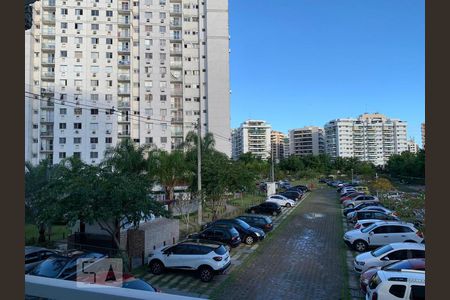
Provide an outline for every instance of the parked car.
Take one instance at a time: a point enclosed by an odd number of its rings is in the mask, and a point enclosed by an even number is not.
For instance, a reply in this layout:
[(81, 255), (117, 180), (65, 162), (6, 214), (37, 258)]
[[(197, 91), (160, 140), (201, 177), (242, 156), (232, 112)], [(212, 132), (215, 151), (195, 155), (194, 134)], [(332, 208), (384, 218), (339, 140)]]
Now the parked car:
[(156, 275), (162, 274), (165, 269), (180, 269), (193, 271), (197, 271), (202, 282), (210, 282), (216, 274), (220, 274), (230, 267), (231, 261), (229, 253), (225, 247), (220, 243), (208, 242), (198, 241), (200, 242), (190, 241), (184, 241), (171, 246), (166, 246), (155, 250), (149, 254), (148, 260), (148, 264), (150, 272)]
[(254, 213), (263, 214), (269, 214), (275, 216), (281, 213), (281, 206), (278, 204), (274, 202), (264, 202), (260, 204), (247, 209), (247, 213), (256, 214)]
[(297, 186), (293, 186), (292, 188), (299, 189), (303, 191), (305, 193), (310, 191), (308, 187), (304, 185), (295, 185)]
[(273, 227), (273, 223), (272, 219), (268, 216), (260, 215), (242, 215), (237, 217), (237, 218), (242, 220), (248, 224), (253, 227), (258, 228), (266, 232), (272, 231)]
[(417, 258), (425, 258), (425, 245), (418, 243), (393, 243), (380, 247), (372, 251), (363, 253), (356, 256), (354, 262), (354, 269), (357, 273), (361, 273), (371, 268), (376, 267), (382, 267), (391, 263), (403, 260)]
[(237, 247), (241, 242), (240, 235), (238, 231), (233, 227), (215, 226), (213, 225), (200, 232), (189, 235), (188, 238), (193, 239), (200, 239), (221, 242), (230, 246), (231, 247)]
[(354, 188), (357, 192), (366, 193), (368, 194), (370, 192), (368, 188), (369, 187), (363, 186), (355, 186)]
[(25, 249), (25, 273), (29, 272), (37, 265), (51, 256), (59, 254), (56, 251), (45, 248), (32, 246), (26, 246)]
[(379, 200), (376, 196), (368, 195), (359, 195), (349, 200), (347, 200), (343, 201), (343, 205), (345, 208), (349, 208), (354, 207), (359, 204), (365, 202), (379, 202)]
[(292, 201), (297, 201), (301, 199), (303, 194), (302, 192), (297, 191), (289, 190), (291, 191), (286, 191), (279, 194), (280, 195), (281, 195), (288, 198), (289, 199), (294, 200)]
[[(366, 228), (373, 224), (377, 222), (384, 222), (384, 220), (374, 219), (366, 219), (362, 220), (359, 220), (355, 223), (354, 228), (355, 229), (360, 229)], [(394, 221), (389, 221), (392, 222), (396, 222)], [(397, 221), (400, 222), (402, 221)]]
[(347, 221), (354, 223), (353, 219), (357, 216), (355, 215), (359, 212), (368, 211), (377, 211), (385, 213), (387, 215), (397, 216), (396, 213), (382, 206), (368, 206), (353, 212), (348, 213), (346, 217), (347, 217)]
[(329, 181), (325, 178), (321, 178), (317, 181), (320, 183), (326, 183)]
[(266, 202), (274, 202), (280, 205), (281, 206), (287, 207), (291, 207), (295, 205), (295, 201), (292, 200), (287, 198), (287, 197), (279, 195), (271, 195), (273, 196), (268, 196), (270, 197), (266, 199)]
[(250, 245), (265, 238), (265, 234), (263, 230), (251, 226), (244, 221), (236, 218), (237, 219), (221, 219), (207, 224), (207, 227), (214, 226), (221, 226), (234, 227), (239, 233), (241, 240), (248, 245)]
[(106, 258), (107, 257), (103, 254), (93, 252), (89, 252), (71, 256), (72, 257), (57, 255), (51, 256), (34, 267), (28, 274), (30, 275), (46, 277), (58, 279), (71, 280), (76, 280), (77, 272), (77, 260), (83, 258), (89, 258), (95, 260), (94, 264)]
[(355, 197), (359, 195), (365, 195), (365, 193), (362, 193), (354, 191), (352, 192), (350, 192), (341, 196), (340, 198), (340, 202), (342, 203), (346, 200), (350, 200)]
[(382, 267), (377, 267), (371, 268), (361, 274), (360, 279), (360, 285), (361, 291), (365, 294), (367, 290), (367, 286), (371, 278), (376, 274), (378, 270), (391, 271), (414, 270), (425, 271), (425, 258), (418, 258), (414, 259), (409, 259), (391, 263)]
[(356, 192), (356, 189), (354, 187), (350, 186), (345, 186), (347, 187), (343, 187), (342, 190), (341, 188), (339, 192), (341, 197), (346, 194), (347, 194), (351, 192)]
[(413, 270), (395, 271), (379, 270), (370, 280), (368, 286), (366, 297), (366, 299), (399, 299), (420, 300), (425, 299), (425, 272)]
[(413, 224), (402, 222), (403, 223), (395, 222), (376, 222), (370, 226), (360, 230), (359, 229), (348, 231), (344, 236), (344, 240), (348, 246), (352, 247), (360, 252), (364, 252), (370, 247), (376, 247), (398, 242), (406, 242), (421, 243), (423, 240), (423, 235), (419, 230), (415, 228)]
[(389, 214), (383, 212), (372, 210), (362, 210), (355, 212), (353, 218), (347, 221), (354, 224), (358, 221), (366, 219), (377, 219), (387, 221), (399, 221), (400, 219), (396, 216), (389, 213)]
[(379, 202), (364, 202), (362, 203), (361, 203), (352, 208), (344, 208), (343, 211), (343, 215), (346, 216), (350, 213), (356, 211), (358, 211), (366, 207), (373, 206), (381, 206), (383, 205)]

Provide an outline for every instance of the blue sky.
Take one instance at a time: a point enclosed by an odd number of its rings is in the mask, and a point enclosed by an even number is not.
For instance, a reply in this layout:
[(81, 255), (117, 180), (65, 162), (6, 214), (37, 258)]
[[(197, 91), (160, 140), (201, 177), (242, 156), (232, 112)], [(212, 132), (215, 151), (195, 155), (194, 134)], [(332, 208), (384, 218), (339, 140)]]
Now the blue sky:
[(357, 116), (365, 112), (379, 112), (393, 118), (398, 118), (408, 122), (408, 136), (414, 137), (417, 143), (421, 143), (420, 125), (425, 119), (425, 0), (229, 0), (230, 35), (231, 122), (232, 128), (238, 127), (240, 123), (249, 118), (266, 120), (272, 124), (273, 129), (286, 132), (290, 129), (310, 125), (322, 126), (331, 119)]

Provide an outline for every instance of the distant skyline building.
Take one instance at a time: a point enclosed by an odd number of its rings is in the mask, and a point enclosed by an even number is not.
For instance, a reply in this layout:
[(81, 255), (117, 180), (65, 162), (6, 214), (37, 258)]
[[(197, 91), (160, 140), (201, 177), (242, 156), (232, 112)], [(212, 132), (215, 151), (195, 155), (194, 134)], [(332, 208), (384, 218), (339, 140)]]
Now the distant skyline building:
[(325, 154), (324, 132), (323, 128), (315, 126), (306, 126), (306, 127), (289, 130), (289, 151), (290, 155), (296, 155), (300, 156)]
[(270, 124), (263, 120), (247, 120), (240, 125), (240, 127), (232, 130), (232, 155), (233, 159), (238, 159), (240, 155), (249, 152), (262, 159), (266, 159), (270, 157), (271, 151), (271, 133), (272, 129)]
[(123, 139), (130, 139), (141, 145), (147, 144), (169, 151), (183, 143), (189, 131), (195, 131), (200, 117), (202, 134), (210, 132), (215, 136), (216, 149), (231, 157), (231, 147), (229, 69), (229, 46), (228, 1), (224, 0), (156, 0), (126, 1), (120, 0), (84, 1), (68, 0), (64, 1), (46, 0), (33, 3), (32, 29), (25, 31), (25, 136), (25, 159), (35, 164), (46, 157), (55, 163), (67, 157), (76, 156), (88, 163), (98, 163), (103, 159), (105, 150), (114, 146)]
[(356, 157), (363, 161), (369, 161), (377, 165), (385, 165), (391, 155), (398, 154), (408, 150), (407, 139), (407, 122), (396, 119), (392, 119), (378, 113), (371, 114), (365, 113), (356, 118), (337, 119), (330, 121), (324, 126), (325, 132), (326, 153), (332, 157)]
[(419, 149), (419, 145), (413, 140), (415, 139), (410, 139), (407, 143), (407, 145), (408, 151), (415, 154), (418, 153)]
[(271, 150), (273, 154), (276, 161), (279, 161), (287, 157), (289, 152), (289, 147), (288, 143), (286, 146), (286, 140), (288, 139), (287, 135), (283, 133), (278, 131), (272, 130), (271, 133)]

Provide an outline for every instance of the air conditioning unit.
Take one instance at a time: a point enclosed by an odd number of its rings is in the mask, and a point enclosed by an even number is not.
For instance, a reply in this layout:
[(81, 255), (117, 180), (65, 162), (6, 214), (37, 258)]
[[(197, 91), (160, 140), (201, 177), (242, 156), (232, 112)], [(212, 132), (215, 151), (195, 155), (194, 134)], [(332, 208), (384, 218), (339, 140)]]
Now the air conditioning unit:
[(163, 23), (164, 23), (164, 19), (161, 19), (160, 22)]
[[(111, 18), (107, 18), (107, 21), (111, 21)], [(108, 4), (108, 7), (110, 7), (110, 4)]]
[(97, 7), (97, 3), (94, 3), (93, 6), (96, 7)]
[(147, 120), (150, 120), (150, 116), (147, 116)]
[(77, 130), (75, 130), (75, 134), (78, 134), (80, 132)]
[(66, 33), (66, 30), (64, 29), (63, 28), (62, 33)]
[(76, 76), (79, 77), (80, 75), (80, 73), (76, 73)]
[(80, 34), (80, 32), (81, 31), (77, 30), (77, 34)]
[(96, 134), (96, 131), (92, 131), (92, 134)]
[(111, 131), (110, 130), (106, 130), (106, 134), (111, 134)]
[(111, 75), (110, 73), (107, 73), (107, 76), (108, 78), (112, 76)]
[(97, 34), (97, 31), (93, 31), (93, 34)]
[(96, 49), (97, 47), (96, 43), (95, 45), (94, 43), (93, 48)]
[(98, 19), (94, 16), (93, 19), (94, 21)]
[(111, 49), (111, 45), (109, 45), (108, 44), (107, 49)]
[(147, 74), (147, 77), (150, 78), (150, 74)]
[(80, 62), (80, 59), (76, 59), (76, 62)]
[(109, 59), (108, 58), (107, 63), (111, 63), (111, 60)]
[(77, 16), (77, 20), (80, 20), (81, 19), (80, 16)]
[(76, 48), (80, 48), (80, 44), (76, 44)]
[(96, 73), (94, 73), (93, 72), (92, 77), (96, 77)]
[(93, 91), (96, 91), (98, 89), (95, 87), (93, 87)]

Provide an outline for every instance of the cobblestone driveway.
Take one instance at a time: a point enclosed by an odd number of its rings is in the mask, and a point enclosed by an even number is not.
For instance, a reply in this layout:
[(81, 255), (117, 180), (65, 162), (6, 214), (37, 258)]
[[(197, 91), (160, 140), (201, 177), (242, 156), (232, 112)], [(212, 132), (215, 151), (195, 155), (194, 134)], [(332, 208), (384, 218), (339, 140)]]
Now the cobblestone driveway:
[(341, 299), (346, 279), (343, 275), (345, 266), (343, 261), (342, 220), (339, 207), (336, 201), (336, 191), (326, 188), (320, 188), (315, 191), (298, 207), (292, 212), (291, 216), (270, 241), (261, 245), (256, 254), (241, 268), (236, 269), (233, 278), (229, 281), (224, 282), (224, 290), (217, 299)]

